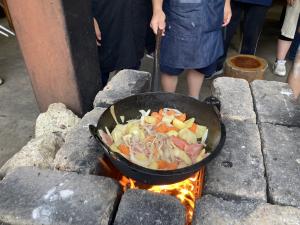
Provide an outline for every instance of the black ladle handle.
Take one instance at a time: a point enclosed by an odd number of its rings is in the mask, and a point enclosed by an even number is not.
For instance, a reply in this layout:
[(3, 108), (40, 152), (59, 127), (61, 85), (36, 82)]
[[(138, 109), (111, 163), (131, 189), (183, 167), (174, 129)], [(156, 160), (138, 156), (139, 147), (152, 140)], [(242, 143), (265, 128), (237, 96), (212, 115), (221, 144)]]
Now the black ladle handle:
[(221, 115), (220, 113), (221, 107), (221, 103), (219, 99), (213, 96), (209, 96), (211, 97), (207, 97), (204, 101), (206, 104), (211, 105), (214, 109), (215, 112), (219, 118), (220, 119), (221, 119)]
[(156, 43), (154, 55), (154, 60), (153, 71), (151, 85), (151, 91), (156, 92), (160, 90), (160, 70), (159, 66), (160, 50), (161, 41), (163, 33), (163, 30), (159, 29), (158, 30), (156, 37)]

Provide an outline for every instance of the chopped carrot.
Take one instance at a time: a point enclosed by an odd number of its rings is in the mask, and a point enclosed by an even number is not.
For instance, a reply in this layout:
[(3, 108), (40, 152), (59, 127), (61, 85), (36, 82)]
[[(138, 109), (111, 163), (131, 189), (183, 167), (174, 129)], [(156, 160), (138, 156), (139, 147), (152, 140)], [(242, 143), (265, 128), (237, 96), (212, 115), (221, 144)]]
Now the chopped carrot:
[(173, 170), (177, 169), (177, 163), (175, 162), (171, 163), (169, 163), (168, 168), (168, 169)]
[(181, 114), (177, 116), (176, 115), (176, 119), (177, 119), (183, 122), (186, 120), (186, 114), (184, 113), (182, 114)]
[(162, 117), (164, 112), (163, 110), (164, 109), (160, 109), (159, 112), (159, 113)]
[(160, 133), (167, 133), (169, 131), (169, 127), (164, 123), (162, 123), (162, 124), (157, 127), (156, 126), (156, 131)]
[(159, 170), (160, 169), (166, 169), (173, 170), (177, 168), (177, 163), (170, 163), (164, 160), (158, 160), (157, 162)]
[(168, 132), (174, 130), (174, 131), (178, 131), (179, 129), (173, 126), (169, 126), (171, 127), (168, 127)]
[(197, 124), (193, 123), (192, 127), (188, 128), (194, 133), (196, 133), (197, 128)]
[(174, 115), (177, 113), (173, 110), (167, 110), (166, 114), (169, 116)]
[(152, 112), (151, 115), (152, 116), (156, 118), (158, 124), (162, 119), (164, 117), (160, 114), (156, 112)]
[(120, 144), (118, 148), (120, 151), (122, 153), (128, 156), (129, 156), (130, 152), (130, 150), (128, 146), (124, 144)]
[(159, 170), (160, 169), (167, 169), (168, 167), (168, 162), (163, 160), (158, 160), (157, 162)]

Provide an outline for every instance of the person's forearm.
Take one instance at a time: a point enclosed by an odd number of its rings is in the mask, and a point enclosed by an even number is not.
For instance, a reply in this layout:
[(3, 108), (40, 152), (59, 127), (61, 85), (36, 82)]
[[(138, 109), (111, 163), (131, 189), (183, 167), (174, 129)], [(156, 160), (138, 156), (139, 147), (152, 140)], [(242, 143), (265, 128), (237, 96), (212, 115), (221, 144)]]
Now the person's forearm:
[(162, 10), (163, 4), (163, 0), (152, 0), (153, 10), (153, 12), (160, 11)]
[(230, 4), (231, 0), (225, 0), (225, 4)]

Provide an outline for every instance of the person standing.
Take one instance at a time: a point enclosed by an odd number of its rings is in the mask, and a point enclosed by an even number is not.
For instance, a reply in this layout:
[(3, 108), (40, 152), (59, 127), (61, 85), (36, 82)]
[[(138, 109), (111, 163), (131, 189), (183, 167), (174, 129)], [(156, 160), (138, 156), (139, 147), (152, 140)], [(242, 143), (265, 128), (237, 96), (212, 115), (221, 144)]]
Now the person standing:
[(286, 74), (286, 56), (291, 46), (297, 30), (299, 16), (300, 10), (300, 0), (287, 0), (288, 5), (286, 11), (284, 22), (281, 30), (281, 34), (279, 37), (277, 45), (277, 51), (276, 60), (273, 66), (273, 71), (275, 75), (281, 76), (285, 76)]
[(107, 84), (110, 72), (123, 69), (139, 69), (141, 61), (144, 55), (146, 36), (151, 17), (151, 2), (148, 0), (92, 0), (92, 8), (94, 19), (94, 23), (99, 55), (100, 66), (103, 86)]
[(153, 14), (151, 22), (151, 26), (155, 34), (161, 28), (164, 32), (161, 44), (160, 60), (161, 80), (163, 90), (167, 92), (175, 92), (178, 80), (178, 75), (187, 69), (188, 95), (198, 99), (204, 78), (212, 75), (216, 68), (216, 61), (219, 56), (223, 54), (222, 25), (225, 26), (229, 23), (231, 17), (230, 0), (152, 0), (153, 4)]
[(296, 99), (298, 99), (300, 95), (300, 48), (299, 46), (298, 50), (293, 66), (289, 74), (288, 79), (288, 83), (290, 86), (293, 92)]
[(232, 12), (232, 17), (231, 21), (224, 31), (224, 54), (219, 58), (218, 62), (217, 71), (215, 75), (223, 73), (223, 65), (226, 59), (229, 46), (235, 33), (240, 25), (241, 21), (243, 21), (242, 30), (242, 38), (240, 50), (240, 54), (246, 54), (255, 55), (258, 43), (263, 26), (267, 12), (272, 3), (272, 0), (232, 0), (231, 4)]

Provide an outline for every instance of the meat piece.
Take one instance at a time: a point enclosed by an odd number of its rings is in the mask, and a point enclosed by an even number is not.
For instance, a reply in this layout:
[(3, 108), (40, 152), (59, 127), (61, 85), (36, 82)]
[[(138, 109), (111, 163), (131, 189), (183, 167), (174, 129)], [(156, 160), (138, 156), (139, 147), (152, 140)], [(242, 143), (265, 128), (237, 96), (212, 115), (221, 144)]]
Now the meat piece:
[(110, 136), (103, 131), (104, 130), (99, 130), (99, 134), (101, 138), (106, 145), (111, 146), (113, 143), (113, 139), (110, 137), (112, 136)]
[(173, 136), (172, 135), (171, 139), (174, 145), (183, 150), (185, 150), (186, 146), (188, 145), (187, 142), (186, 142), (183, 140), (177, 137)]
[(184, 149), (187, 154), (188, 154), (194, 164), (196, 162), (196, 158), (197, 158), (201, 151), (204, 147), (204, 145), (202, 144), (198, 144), (198, 143), (196, 144), (186, 145), (185, 149)]

